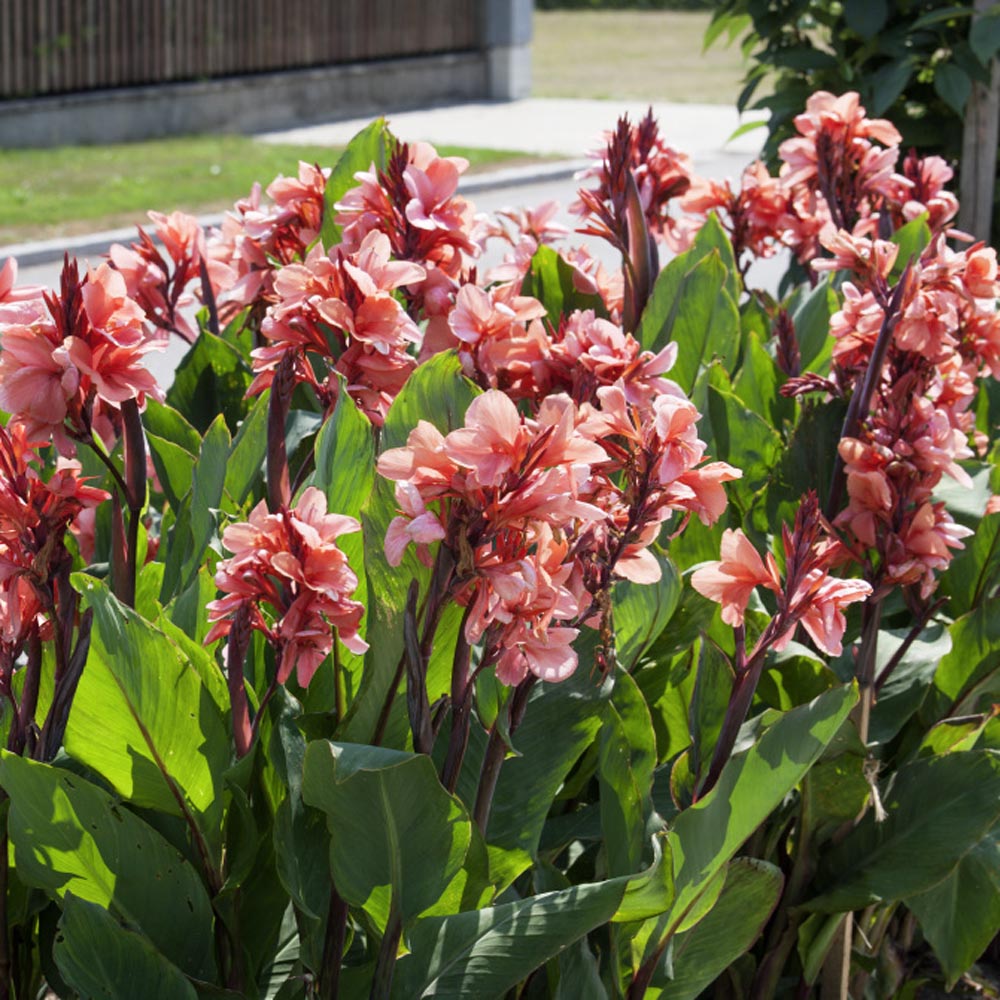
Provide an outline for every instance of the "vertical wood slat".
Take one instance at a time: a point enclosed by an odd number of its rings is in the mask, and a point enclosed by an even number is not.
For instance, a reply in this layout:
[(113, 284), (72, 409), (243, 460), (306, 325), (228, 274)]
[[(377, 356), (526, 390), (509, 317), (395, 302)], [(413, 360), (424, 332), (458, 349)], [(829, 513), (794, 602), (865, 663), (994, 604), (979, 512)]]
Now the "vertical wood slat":
[(1, 0), (0, 5), (0, 98), (206, 78), (478, 48), (478, 0), (435, 0), (430, 4), (409, 0), (201, 0)]

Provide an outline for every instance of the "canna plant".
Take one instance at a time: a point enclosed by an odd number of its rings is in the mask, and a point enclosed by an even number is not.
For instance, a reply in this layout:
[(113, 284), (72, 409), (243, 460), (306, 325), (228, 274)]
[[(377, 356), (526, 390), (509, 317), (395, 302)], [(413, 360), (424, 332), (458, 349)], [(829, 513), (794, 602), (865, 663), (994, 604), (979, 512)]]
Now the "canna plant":
[[(753, 163), (738, 186), (699, 178), (653, 120), (620, 121), (582, 179), (579, 232), (610, 242), (622, 265), (612, 270), (554, 221), (553, 204), (482, 217), (457, 192), (464, 161), (396, 140), (381, 119), (360, 133), (331, 171), (310, 164), (239, 201), (217, 230), (175, 212), (86, 272), (68, 259), (57, 292), (18, 286), (13, 260), (0, 271), (0, 692), (3, 703), (0, 995), (133, 998), (700, 997), (918, 996), (922, 984), (970, 978), (1000, 927), (1000, 830), (997, 387), (1000, 351), (996, 252), (956, 232), (947, 169), (936, 159), (900, 158), (895, 127), (867, 117), (855, 94), (813, 94), (773, 174)], [(143, 359), (175, 336), (191, 345), (168, 387), (156, 384)], [(753, 260), (782, 252), (790, 264), (780, 292), (753, 287)], [(490, 242), (503, 260), (484, 270), (477, 260)]]

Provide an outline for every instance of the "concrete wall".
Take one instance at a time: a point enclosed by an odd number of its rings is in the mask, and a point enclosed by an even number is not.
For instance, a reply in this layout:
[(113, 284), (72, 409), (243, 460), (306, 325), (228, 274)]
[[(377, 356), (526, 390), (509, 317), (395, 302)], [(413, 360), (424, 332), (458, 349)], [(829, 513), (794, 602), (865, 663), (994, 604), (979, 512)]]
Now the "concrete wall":
[(33, 147), (126, 141), (167, 135), (217, 131), (246, 132), (273, 130), (439, 102), (481, 99), (487, 87), (487, 64), (483, 53), (465, 53), (403, 59), (196, 82), (137, 87), (0, 102), (0, 147)]
[(483, 48), (478, 51), (426, 56), (192, 82), (88, 92), (0, 102), (0, 147), (33, 147), (114, 142), (210, 131), (255, 132), (443, 103), (486, 99), (509, 100), (528, 96), (530, 89), (530, 55), (532, 0), (483, 0)]

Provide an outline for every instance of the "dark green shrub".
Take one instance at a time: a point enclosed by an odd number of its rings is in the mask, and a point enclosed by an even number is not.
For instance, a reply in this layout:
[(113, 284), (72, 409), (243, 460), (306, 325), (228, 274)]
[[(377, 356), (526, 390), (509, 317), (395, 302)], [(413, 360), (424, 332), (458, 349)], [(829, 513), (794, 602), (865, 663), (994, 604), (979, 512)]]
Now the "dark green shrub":
[[(937, 153), (956, 166), (961, 153), (963, 118), (974, 80), (989, 84), (989, 63), (1000, 48), (1000, 13), (994, 8), (972, 23), (973, 4), (944, 5), (938, 0), (724, 0), (718, 6), (705, 40), (708, 45), (727, 33), (731, 37), (747, 32), (742, 45), (753, 61), (738, 103), (741, 110), (748, 107), (767, 108), (771, 114), (765, 154), (773, 163), (777, 145), (795, 131), (792, 122), (810, 94), (820, 89), (838, 93), (857, 90), (870, 116), (888, 116), (903, 134), (903, 148), (915, 147), (922, 153)], [(753, 102), (757, 87), (770, 76), (774, 93)]]

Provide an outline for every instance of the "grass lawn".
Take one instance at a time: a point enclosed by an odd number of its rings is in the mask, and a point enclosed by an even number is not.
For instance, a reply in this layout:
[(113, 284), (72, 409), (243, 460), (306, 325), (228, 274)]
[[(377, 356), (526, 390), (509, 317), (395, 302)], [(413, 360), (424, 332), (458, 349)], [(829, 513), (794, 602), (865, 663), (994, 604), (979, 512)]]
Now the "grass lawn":
[[(269, 145), (238, 134), (184, 137), (106, 146), (90, 146), (40, 150), (0, 150), (0, 246), (29, 240), (72, 235), (147, 222), (147, 210), (202, 212), (222, 211), (250, 191), (254, 180), (265, 186), (278, 174), (295, 174), (300, 159), (332, 167), (341, 151), (330, 147)], [(442, 154), (464, 156), (470, 160), (470, 172), (500, 165), (508, 166), (536, 158), (514, 151), (438, 147)]]
[(539, 97), (568, 97), (735, 104), (745, 67), (738, 44), (727, 47), (723, 37), (703, 54), (702, 40), (711, 16), (709, 12), (682, 12), (625, 10), (605, 11), (535, 11), (532, 53), (533, 94)]

